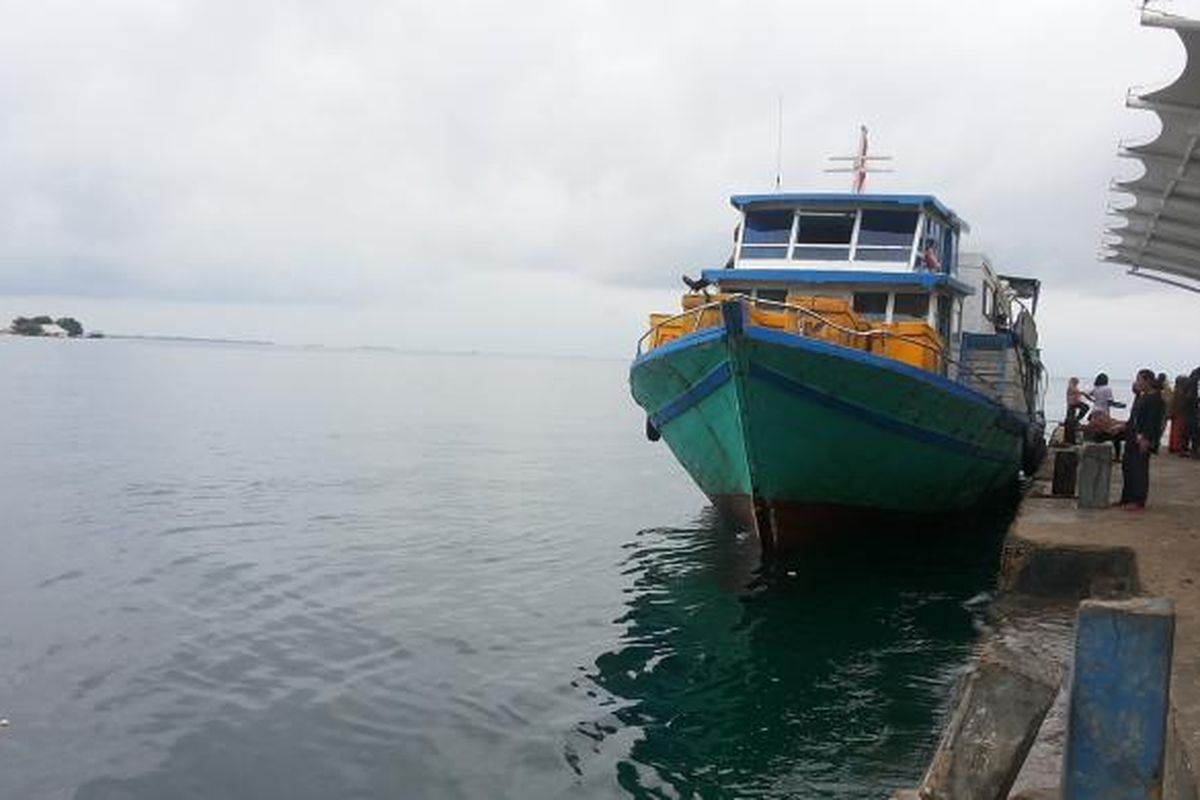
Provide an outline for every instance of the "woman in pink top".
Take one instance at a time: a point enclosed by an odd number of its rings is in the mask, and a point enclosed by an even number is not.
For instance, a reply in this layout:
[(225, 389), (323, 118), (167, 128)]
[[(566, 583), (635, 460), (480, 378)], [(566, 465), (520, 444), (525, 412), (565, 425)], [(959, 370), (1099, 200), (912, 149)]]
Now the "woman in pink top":
[(1084, 393), (1079, 387), (1079, 379), (1075, 377), (1070, 377), (1066, 391), (1066, 409), (1065, 430), (1067, 442), (1072, 445), (1076, 442), (1079, 423), (1084, 419), (1090, 408), (1088, 404), (1083, 401)]

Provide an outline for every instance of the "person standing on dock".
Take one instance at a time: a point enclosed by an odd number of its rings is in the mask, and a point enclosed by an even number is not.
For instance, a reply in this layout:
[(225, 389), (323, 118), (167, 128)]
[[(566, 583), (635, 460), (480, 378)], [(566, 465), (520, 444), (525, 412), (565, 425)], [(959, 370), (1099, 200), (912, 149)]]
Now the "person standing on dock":
[(1194, 457), (1200, 449), (1200, 424), (1198, 424), (1198, 400), (1200, 400), (1200, 368), (1196, 368), (1190, 373), (1185, 384), (1185, 395), (1181, 403), (1181, 412), (1184, 418), (1184, 439), (1181, 443), (1181, 456)]
[(1169, 400), (1164, 396), (1167, 408), (1167, 414), (1170, 422), (1168, 439), (1169, 445), (1169, 452), (1173, 454), (1182, 454), (1184, 450), (1184, 444), (1187, 440), (1186, 430), (1187, 420), (1184, 410), (1188, 396), (1187, 377), (1179, 374), (1176, 378), (1171, 396)]
[(1137, 374), (1133, 387), (1136, 394), (1125, 429), (1125, 447), (1122, 461), (1123, 483), (1119, 505), (1126, 510), (1139, 511), (1144, 509), (1149, 489), (1149, 461), (1151, 453), (1156, 451), (1161, 437), (1164, 412), (1163, 403), (1155, 374), (1150, 369), (1141, 369)]
[(1172, 406), (1173, 402), (1174, 389), (1172, 384), (1165, 373), (1159, 373), (1156, 380), (1157, 385), (1163, 402), (1164, 412), (1163, 426), (1165, 435), (1167, 425), (1170, 415), (1169, 411)]
[(1083, 401), (1084, 394), (1079, 385), (1079, 377), (1070, 377), (1066, 391), (1067, 412), (1065, 422), (1065, 437), (1067, 443), (1072, 445), (1077, 444), (1079, 424), (1086, 416), (1091, 407)]

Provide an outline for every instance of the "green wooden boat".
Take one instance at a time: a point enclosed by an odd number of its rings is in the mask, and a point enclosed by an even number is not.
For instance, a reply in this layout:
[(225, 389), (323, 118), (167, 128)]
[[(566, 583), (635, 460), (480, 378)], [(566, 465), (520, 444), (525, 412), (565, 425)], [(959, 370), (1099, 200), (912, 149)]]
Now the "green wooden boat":
[(735, 196), (731, 201), (741, 214), (733, 256), (723, 269), (705, 270), (683, 299), (681, 313), (654, 315), (629, 374), (634, 399), (647, 413), (647, 435), (662, 439), (717, 508), (773, 546), (788, 537), (971, 508), (1011, 489), (1022, 470), (1032, 471), (1044, 453), (1041, 369), (1034, 326), (1038, 281), (998, 275), (984, 257), (958, 256), (958, 239), (966, 224), (930, 195), (772, 194)]

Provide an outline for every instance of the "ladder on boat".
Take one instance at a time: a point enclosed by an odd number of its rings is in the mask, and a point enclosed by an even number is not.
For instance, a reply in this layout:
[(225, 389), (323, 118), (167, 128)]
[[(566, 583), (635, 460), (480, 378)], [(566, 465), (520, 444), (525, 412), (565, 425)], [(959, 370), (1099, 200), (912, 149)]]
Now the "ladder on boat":
[(958, 360), (963, 369), (959, 372), (959, 380), (971, 388), (994, 399), (1013, 410), (1023, 410), (1027, 408), (1024, 377), (1018, 349), (1009, 333), (985, 334), (963, 333)]

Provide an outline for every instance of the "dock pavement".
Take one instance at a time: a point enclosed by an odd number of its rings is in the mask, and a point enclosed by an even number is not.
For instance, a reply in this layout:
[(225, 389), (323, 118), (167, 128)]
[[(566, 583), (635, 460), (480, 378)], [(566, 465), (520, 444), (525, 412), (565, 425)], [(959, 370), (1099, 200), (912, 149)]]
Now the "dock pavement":
[[(1004, 578), (1007, 590), (1023, 591), (1031, 588), (1013, 585), (1024, 580), (1059, 580), (1068, 591), (1074, 579), (1079, 597), (1135, 594), (1167, 597), (1173, 601), (1176, 615), (1170, 691), (1174, 732), (1192, 775), (1200, 765), (1200, 461), (1165, 453), (1151, 458), (1150, 498), (1144, 511), (1128, 511), (1115, 506), (1098, 509), (1077, 508), (1075, 498), (1050, 496), (1048, 486), (1040, 486), (1026, 498), (1009, 535)], [(1055, 569), (1028, 570), (1037, 553), (1066, 554), (1061, 558), (1044, 559), (1045, 563), (1086, 565), (1079, 571), (1091, 577), (1092, 585), (1079, 585), (1077, 576), (1055, 574)], [(1114, 463), (1110, 493), (1113, 503), (1120, 497), (1121, 469)]]

